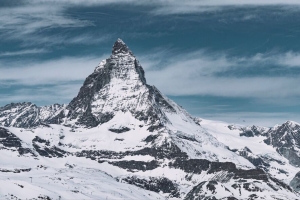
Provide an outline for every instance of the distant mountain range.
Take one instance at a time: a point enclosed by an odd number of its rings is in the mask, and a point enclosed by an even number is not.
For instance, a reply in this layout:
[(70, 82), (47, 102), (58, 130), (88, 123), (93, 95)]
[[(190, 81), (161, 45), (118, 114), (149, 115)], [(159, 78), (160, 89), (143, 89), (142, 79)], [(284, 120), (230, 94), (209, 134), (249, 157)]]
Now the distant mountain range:
[(182, 199), (189, 200), (200, 199), (211, 200), (220, 199), (224, 200), (245, 199), (299, 199), (300, 181), (299, 167), (300, 163), (300, 124), (290, 121), (272, 128), (254, 126), (246, 127), (192, 117), (181, 107), (161, 93), (156, 87), (147, 84), (142, 66), (128, 47), (122, 40), (118, 39), (113, 46), (112, 53), (108, 59), (102, 61), (86, 79), (77, 96), (67, 105), (57, 104), (39, 107), (32, 103), (12, 103), (0, 108), (0, 199)]

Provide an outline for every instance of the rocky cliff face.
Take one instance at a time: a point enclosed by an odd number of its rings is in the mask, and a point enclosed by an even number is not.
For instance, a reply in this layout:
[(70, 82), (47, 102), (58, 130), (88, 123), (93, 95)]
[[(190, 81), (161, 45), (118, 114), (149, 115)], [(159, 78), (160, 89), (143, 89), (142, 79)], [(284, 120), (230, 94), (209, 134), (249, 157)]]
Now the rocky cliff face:
[(279, 126), (277, 126), (269, 130), (266, 134), (267, 138), (265, 141), (266, 144), (271, 145), (282, 155), (290, 161), (290, 163), (296, 166), (300, 166), (300, 153), (299, 149), (300, 145), (300, 126), (297, 122), (288, 121), (287, 122)]
[(147, 85), (143, 69), (133, 54), (122, 40), (118, 39), (113, 46), (112, 55), (107, 59), (102, 61), (92, 74), (88, 76), (80, 90), (77, 97), (74, 98), (67, 107), (68, 112), (67, 119), (69, 124), (75, 123), (76, 125), (80, 125), (88, 127), (93, 127), (106, 122), (113, 118), (115, 112), (120, 111), (124, 112), (129, 111), (139, 120), (158, 126), (166, 122), (167, 121), (162, 110), (174, 111), (174, 108), (164, 99), (159, 91), (154, 87)]

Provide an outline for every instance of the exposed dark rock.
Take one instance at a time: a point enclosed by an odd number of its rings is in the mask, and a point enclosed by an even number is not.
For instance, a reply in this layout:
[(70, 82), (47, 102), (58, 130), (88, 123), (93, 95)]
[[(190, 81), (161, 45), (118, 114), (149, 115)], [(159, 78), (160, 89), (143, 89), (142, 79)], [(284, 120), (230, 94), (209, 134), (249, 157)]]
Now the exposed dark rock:
[(234, 177), (235, 179), (239, 178), (248, 179), (252, 179), (261, 180), (267, 182), (268, 180), (268, 175), (261, 169), (252, 169), (248, 170), (238, 169), (236, 170), (234, 170), (233, 173), (235, 173), (235, 177)]
[(209, 184), (205, 185), (207, 186), (205, 187), (213, 193), (216, 193), (216, 189), (215, 185), (219, 184), (215, 181), (211, 181), (207, 183)]
[(193, 137), (189, 137), (181, 134), (177, 134), (177, 137), (183, 139), (195, 142), (197, 142), (197, 140)]
[[(219, 191), (216, 191), (216, 185), (221, 184), (215, 181), (204, 181), (194, 187), (185, 197), (184, 200), (196, 200), (200, 199), (207, 200), (217, 200), (217, 198), (215, 196), (215, 194)], [(230, 192), (227, 188), (221, 185), (221, 187), (224, 187), (224, 190)], [(231, 198), (231, 194), (229, 197), (228, 197), (224, 199), (229, 199)], [(213, 194), (211, 195), (210, 195), (205, 191), (209, 191), (210, 194)]]
[(82, 150), (81, 152), (77, 152), (74, 154), (78, 157), (94, 158), (94, 160), (105, 159), (120, 159), (125, 157), (126, 155), (126, 153), (122, 152), (107, 151), (103, 150), (96, 151), (92, 150)]
[(43, 195), (39, 195), (38, 198), (38, 200), (52, 200), (49, 196)]
[(150, 178), (146, 180), (146, 179), (139, 178), (135, 176), (131, 176), (131, 177), (122, 178), (121, 180), (133, 185), (143, 188), (147, 190), (153, 191), (158, 193), (161, 192), (169, 194), (170, 197), (175, 197), (179, 198), (180, 196), (179, 190), (177, 186), (170, 180), (164, 177), (156, 178), (158, 177), (148, 177)]
[(35, 157), (36, 156), (31, 149), (27, 148), (20, 147), (17, 149), (20, 155), (28, 154), (29, 153), (33, 156)]
[(233, 125), (228, 125), (227, 127), (231, 130), (237, 130), (238, 128)]
[(279, 153), (289, 160), (290, 164), (294, 165), (295, 166), (300, 166), (300, 157), (298, 154), (298, 148), (300, 145), (300, 125), (296, 123), (289, 121), (287, 121), (287, 122), (275, 128), (270, 129), (266, 134), (267, 138), (267, 139), (263, 141), (267, 144), (272, 146), (276, 148), (277, 152)]
[(48, 157), (52, 158), (50, 157), (59, 157), (59, 158), (63, 157), (69, 153), (55, 146), (49, 147), (44, 146), (40, 146), (36, 143), (33, 143), (33, 146), (36, 151), (37, 151), (40, 156)]
[(82, 157), (93, 158), (93, 160), (106, 159), (120, 159), (126, 157), (124, 156), (144, 155), (148, 155), (152, 156), (157, 159), (164, 159), (185, 158), (183, 159), (188, 158), (187, 154), (186, 153), (181, 151), (175, 144), (171, 143), (168, 144), (166, 143), (161, 146), (157, 147), (151, 147), (153, 148), (148, 147), (135, 151), (116, 152), (112, 151), (107, 151), (99, 150), (101, 151), (88, 150), (84, 150), (75, 154), (78, 157)]
[(238, 200), (238, 199), (232, 196), (228, 197), (226, 197), (221, 200)]
[(243, 132), (239, 134), (241, 135), (239, 136), (252, 137), (261, 135), (265, 135), (264, 134), (266, 130), (264, 128), (256, 127), (258, 126), (254, 126), (250, 127), (247, 127), (239, 129)]
[(115, 138), (114, 141), (124, 141), (124, 139), (122, 138)]
[(170, 161), (169, 166), (173, 168), (177, 168), (181, 169), (187, 173), (201, 174), (202, 171), (207, 171), (209, 168), (211, 162), (207, 160), (193, 159), (187, 159), (189, 160), (181, 159), (177, 159), (173, 162), (171, 162)]
[(15, 169), (11, 170), (5, 169), (0, 169), (0, 172), (5, 172), (6, 173), (10, 172), (15, 173), (27, 172), (31, 171), (31, 168), (26, 168), (28, 169)]
[(296, 191), (300, 191), (300, 172), (298, 172), (292, 180), (291, 179), (290, 186)]
[(19, 184), (14, 183), (17, 185), (22, 188), (24, 188), (24, 186)]
[(253, 194), (249, 195), (249, 196), (248, 200), (254, 200), (259, 198), (256, 194)]
[(35, 136), (35, 137), (32, 141), (34, 144), (36, 142), (43, 143), (48, 146), (50, 145), (50, 141), (49, 140), (45, 140), (37, 136)]
[(22, 145), (21, 141), (17, 136), (10, 132), (6, 129), (2, 128), (0, 128), (0, 144), (1, 144), (5, 147), (10, 149), (11, 150), (15, 151), (15, 150), (19, 152), (20, 155), (23, 155), (29, 153), (33, 156), (35, 156), (31, 149), (27, 148), (23, 148)]
[(129, 160), (131, 161), (124, 161), (108, 162), (111, 164), (115, 166), (117, 166), (121, 168), (126, 169), (129, 171), (139, 170), (141, 171), (152, 170), (158, 167), (159, 167), (159, 162), (154, 160), (149, 162), (139, 161)]
[(268, 169), (269, 166), (270, 168), (270, 164), (262, 158), (259, 156), (254, 155), (249, 148), (246, 147), (241, 150), (237, 150), (234, 152), (241, 156), (245, 158), (249, 161), (255, 166), (263, 169)]
[(122, 54), (128, 54), (133, 55), (129, 48), (128, 47), (121, 39), (118, 39), (114, 44), (112, 49), (112, 53), (113, 55)]
[(13, 147), (18, 148), (22, 147), (21, 142), (21, 141), (17, 136), (10, 132), (6, 129), (2, 128), (0, 128), (0, 142), (3, 146), (8, 147)]
[(160, 125), (154, 125), (150, 126), (147, 130), (151, 132), (153, 132), (162, 128), (164, 128), (163, 124), (158, 124)]
[(267, 182), (268, 181), (268, 177), (266, 173), (261, 169), (251, 169), (249, 170), (237, 169), (235, 164), (230, 162), (212, 162), (207, 160), (199, 159), (177, 159), (173, 162), (169, 163), (170, 167), (182, 169), (184, 171), (188, 173), (194, 173), (199, 174), (203, 171), (207, 171), (209, 174), (218, 172), (223, 171), (234, 174), (233, 178), (236, 179), (240, 178), (247, 179), (253, 179), (262, 180)]
[(42, 156), (47, 157), (63, 157), (69, 153), (55, 146), (50, 147), (50, 141), (48, 140), (43, 139), (37, 136), (32, 140), (32, 144), (37, 153)]
[(291, 192), (293, 192), (292, 188), (288, 185), (281, 181), (275, 178), (270, 176), (269, 179), (270, 177), (270, 181), (271, 180), (278, 186), (282, 189), (283, 188), (289, 190)]
[(155, 135), (150, 135), (146, 137), (143, 141), (147, 143), (152, 143), (153, 145), (154, 141), (160, 136), (157, 134)]
[(127, 153), (134, 155), (149, 155), (154, 157), (157, 159), (165, 159), (184, 158), (188, 158), (187, 154), (186, 153), (181, 151), (175, 144), (171, 143), (164, 143), (164, 144), (158, 147), (153, 147), (151, 148), (147, 147), (143, 149)]
[(262, 189), (258, 187), (251, 183), (244, 183), (243, 186), (243, 188), (250, 192), (262, 192)]
[[(59, 114), (50, 118), (46, 120), (44, 121), (46, 122), (41, 122), (42, 125), (52, 124), (59, 124), (63, 123), (63, 119), (66, 117), (64, 112), (63, 109), (60, 113), (59, 111)], [(47, 126), (50, 127), (49, 125)]]
[(126, 127), (122, 127), (118, 128), (110, 128), (109, 131), (116, 133), (121, 133), (130, 131), (130, 128)]

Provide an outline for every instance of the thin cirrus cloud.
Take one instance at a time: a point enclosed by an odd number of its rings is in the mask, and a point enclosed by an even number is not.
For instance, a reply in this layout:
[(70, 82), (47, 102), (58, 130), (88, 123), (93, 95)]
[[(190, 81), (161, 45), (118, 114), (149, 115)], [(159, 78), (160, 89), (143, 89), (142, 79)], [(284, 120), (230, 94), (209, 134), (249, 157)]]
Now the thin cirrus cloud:
[[(41, 33), (50, 29), (57, 28), (71, 28), (78, 27), (93, 26), (93, 23), (91, 21), (79, 19), (73, 16), (69, 16), (64, 13), (66, 8), (61, 5), (56, 5), (50, 6), (46, 4), (25, 4), (25, 5), (9, 7), (0, 7), (0, 38), (4, 38), (6, 40), (19, 40), (24, 41), (25, 44), (35, 44), (42, 43), (57, 44), (58, 42), (67, 41), (70, 43), (75, 42), (73, 43), (86, 42), (82, 39), (89, 36), (88, 34), (76, 36), (67, 40), (65, 35), (63, 36), (59, 34), (58, 35), (50, 36)], [(91, 36), (88, 38), (91, 39)]]
[(194, 5), (203, 6), (218, 6), (239, 5), (265, 5), (288, 4), (292, 5), (296, 4), (300, 4), (299, 1), (295, 0), (242, 0), (244, 1), (236, 0), (188, 0), (184, 1), (176, 0), (151, 0), (147, 1), (131, 0), (104, 0), (100, 1), (96, 0), (89, 0), (82, 2), (84, 1), (78, 0), (29, 0), (26, 2), (37, 3), (47, 3), (52, 2), (68, 4), (75, 4), (80, 5), (84, 4), (89, 6), (92, 5), (99, 5), (116, 4), (125, 3), (129, 4), (146, 5), (177, 5), (175, 6), (185, 5), (196, 6)]
[(39, 105), (49, 105), (55, 103), (66, 103), (70, 102), (70, 100), (76, 96), (82, 84), (80, 83), (68, 83), (64, 84), (54, 85), (47, 87), (41, 87), (43, 86), (32, 88), (33, 87), (25, 88), (20, 88), (13, 91), (8, 94), (3, 94), (1, 95), (0, 104), (6, 104), (10, 102), (22, 102), (22, 101), (35, 103)]
[[(117, 5), (124, 4), (140, 6), (148, 6), (153, 9), (149, 13), (161, 15), (176, 14), (195, 13), (216, 11), (221, 10), (227, 7), (238, 6), (261, 6), (284, 5), (300, 5), (300, 2), (297, 0), (242, 0), (244, 1), (236, 0), (188, 0), (184, 1), (174, 0), (152, 0), (148, 1), (130, 0), (104, 0), (100, 1), (96, 0), (89, 0), (85, 1), (75, 0), (43, 0), (42, 3), (56, 2), (54, 3), (68, 6), (72, 6), (76, 5), (83, 6), (99, 5), (97, 6), (110, 5)], [(30, 2), (35, 4), (42, 1), (31, 0)]]
[(94, 69), (101, 60), (101, 55), (99, 58), (93, 57), (76, 58), (72, 57), (67, 57), (60, 59), (38, 62), (21, 62), (9, 63), (9, 68), (7, 63), (0, 63), (0, 84), (5, 85), (26, 85), (30, 86), (39, 85), (53, 85), (75, 81), (83, 81)]
[(46, 35), (40, 34), (42, 35), (36, 35), (33, 37), (26, 37), (26, 40), (23, 41), (22, 46), (27, 47), (27, 48), (32, 46), (41, 45), (45, 46), (50, 47), (63, 44), (70, 45), (85, 45), (98, 44), (104, 42), (109, 39), (113, 36), (113, 34), (109, 35), (105, 35), (85, 34), (81, 34), (73, 36), (63, 35)]
[(4, 7), (0, 8), (0, 29), (5, 29), (13, 31), (17, 31), (16, 28), (24, 34), (31, 33), (43, 29), (58, 27), (83, 27), (91, 24), (91, 22), (84, 20), (77, 19), (73, 17), (69, 17), (63, 14), (66, 8), (59, 6), (53, 6), (45, 5), (33, 4), (29, 5), (14, 7)]
[(20, 6), (0, 7), (0, 30), (3, 29), (10, 30), (10, 33), (19, 32), (23, 34), (28, 34), (45, 29), (59, 27), (77, 27), (94, 26), (92, 21), (80, 19), (75, 15), (66, 14), (66, 10), (74, 6), (98, 6), (123, 4), (148, 6), (150, 8), (149, 13), (164, 14), (193, 13), (207, 11), (213, 11), (221, 7), (225, 8), (229, 6), (248, 6), (246, 5), (255, 6), (278, 5), (300, 5), (299, 0), (245, 0), (241, 1), (237, 0), (202, 0), (198, 1), (194, 0), (180, 1), (171, 1), (155, 0), (149, 1), (127, 0), (105, 0), (101, 1), (95, 0), (89, 0), (85, 1), (77, 0), (26, 0)]
[(155, 85), (168, 95), (208, 95), (230, 97), (270, 98), (287, 98), (300, 96), (299, 78), (285, 74), (278, 74), (275, 76), (268, 76), (268, 74), (262, 74), (258, 73), (251, 76), (240, 76), (236, 75), (218, 76), (218, 74), (230, 71), (233, 72), (240, 68), (255, 68), (263, 70), (270, 70), (266, 67), (270, 65), (276, 65), (283, 69), (300, 66), (300, 54), (292, 52), (277, 54), (258, 54), (251, 57), (230, 57), (225, 54), (221, 54), (207, 55), (204, 50), (191, 53), (173, 56), (164, 67), (157, 68), (160, 64), (158, 61), (160, 55), (162, 59), (169, 56), (161, 54), (157, 54), (155, 59), (151, 56), (142, 57), (142, 63), (146, 69), (146, 75), (148, 82)]
[(0, 38), (3, 38), (5, 41), (10, 40), (17, 40), (22, 41), (22, 46), (24, 47), (40, 45), (47, 46), (62, 44), (83, 44), (87, 45), (91, 44), (100, 43), (110, 38), (112, 34), (110, 35), (101, 35), (98, 31), (97, 33), (87, 32), (74, 35), (63, 32), (56, 32), (53, 34), (47, 34), (45, 31), (56, 28), (76, 28), (94, 26), (93, 22), (86, 20), (76, 18), (76, 16), (68, 15), (65, 12), (66, 7), (59, 4), (51, 6), (44, 4), (37, 4), (27, 5), (23, 6), (13, 7), (0, 7)]
[[(299, 10), (300, 6), (300, 2), (296, 0), (286, 0), (288, 1), (282, 0), (245, 0), (241, 1), (237, 0), (205, 0), (199, 1), (189, 0), (184, 2), (176, 1), (158, 1), (155, 8), (151, 12), (152, 14), (157, 15), (187, 14), (202, 13), (213, 12), (219, 12), (224, 10), (233, 8), (238, 9), (242, 7), (272, 6), (276, 6), (283, 11), (287, 11), (290, 12), (294, 10)], [(253, 15), (249, 15), (242, 18), (237, 19), (240, 20), (244, 20), (244, 21), (252, 19), (256, 16)]]
[[(93, 57), (85, 57), (81, 58), (67, 57), (59, 59), (47, 61), (37, 62), (33, 61), (8, 63), (1, 62), (0, 67), (0, 88), (4, 89), (1, 94), (0, 104), (5, 104), (12, 102), (30, 101), (37, 104), (42, 105), (57, 103), (68, 103), (78, 92), (83, 82), (88, 75), (92, 73), (97, 64), (105, 57), (105, 56)], [(9, 88), (9, 92), (5, 91), (5, 88)]]
[(16, 51), (8, 52), (0, 52), (0, 57), (18, 56), (32, 54), (39, 54), (48, 53), (49, 51), (45, 49), (27, 49), (25, 50)]
[[(300, 5), (300, 1), (290, 0), (282, 1), (284, 0), (252, 0), (254, 1), (247, 0), (243, 1), (233, 0), (226, 0), (222, 1), (216, 0), (207, 0), (197, 1), (193, 0), (181, 1), (169, 1), (155, 0), (157, 1), (118, 0), (114, 1), (110, 0), (99, 1), (95, 0), (82, 1), (76, 0), (26, 0), (20, 6), (0, 7), (0, 38), (7, 40), (21, 40), (25, 46), (30, 46), (33, 44), (54, 45), (63, 43), (70, 44), (90, 44), (90, 41), (100, 43), (109, 36), (103, 36), (99, 37), (92, 34), (87, 33), (80, 35), (71, 36), (61, 32), (56, 34), (51, 35), (45, 34), (45, 31), (56, 28), (76, 28), (94, 26), (93, 21), (79, 18), (76, 14), (68, 13), (67, 10), (71, 10), (73, 6), (77, 6), (84, 7), (89, 6), (120, 5), (127, 4), (137, 6), (147, 6), (150, 14), (159, 15), (194, 13), (221, 10), (230, 7), (243, 6), (252, 5), (250, 6), (281, 5)], [(239, 20), (249, 20), (256, 17), (253, 15), (248, 15)]]

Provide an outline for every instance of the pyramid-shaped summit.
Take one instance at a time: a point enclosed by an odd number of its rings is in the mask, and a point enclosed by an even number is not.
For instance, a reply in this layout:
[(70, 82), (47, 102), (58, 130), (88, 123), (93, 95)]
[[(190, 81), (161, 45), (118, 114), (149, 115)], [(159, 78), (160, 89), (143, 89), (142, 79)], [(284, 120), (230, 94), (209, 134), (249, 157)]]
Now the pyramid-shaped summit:
[(139, 62), (125, 43), (120, 38), (113, 44), (112, 54), (110, 57), (100, 63), (91, 75), (87, 77), (77, 96), (70, 103), (67, 107), (68, 113), (65, 117), (67, 119), (60, 121), (71, 125), (93, 127), (111, 120), (117, 112), (130, 112), (136, 119), (145, 121), (145, 123), (152, 124), (157, 127), (166, 122), (167, 120), (162, 110), (176, 111), (175, 110), (162, 94), (154, 87), (146, 84), (145, 74), (143, 69)]

